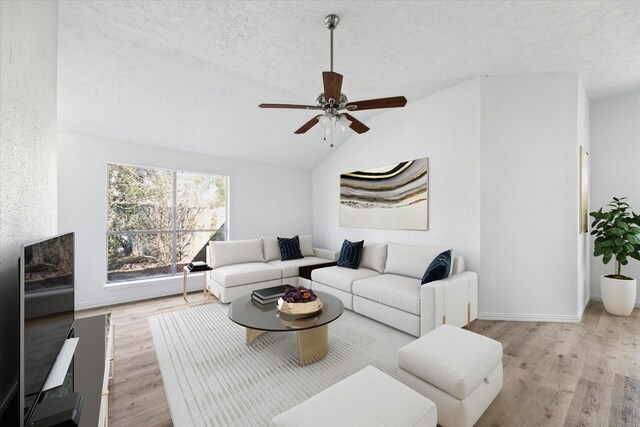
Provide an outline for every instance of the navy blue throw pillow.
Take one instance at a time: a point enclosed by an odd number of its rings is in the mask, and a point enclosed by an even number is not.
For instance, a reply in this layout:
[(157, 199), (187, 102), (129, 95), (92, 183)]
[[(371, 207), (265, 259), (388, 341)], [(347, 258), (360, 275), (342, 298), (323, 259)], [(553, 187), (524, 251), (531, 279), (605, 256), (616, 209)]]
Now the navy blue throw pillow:
[(341, 249), (339, 258), (337, 262), (337, 266), (345, 267), (354, 269), (358, 269), (362, 257), (363, 245), (364, 241), (352, 242), (345, 239)]
[(303, 258), (301, 251), (299, 239), (298, 235), (291, 238), (285, 238), (277, 237), (278, 242), (281, 254), (281, 260), (283, 261)]
[(452, 258), (452, 252), (450, 249), (439, 254), (430, 264), (427, 268), (422, 278), (422, 284), (428, 283), (434, 281), (441, 280), (448, 277), (450, 270), (451, 272)]

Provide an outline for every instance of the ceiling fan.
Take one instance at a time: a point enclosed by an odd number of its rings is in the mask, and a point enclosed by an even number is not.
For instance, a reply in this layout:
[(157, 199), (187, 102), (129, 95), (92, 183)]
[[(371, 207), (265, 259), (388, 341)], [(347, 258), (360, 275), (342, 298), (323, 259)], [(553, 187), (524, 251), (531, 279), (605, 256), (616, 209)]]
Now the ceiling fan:
[(300, 109), (325, 111), (324, 113), (317, 115), (307, 122), (293, 133), (303, 134), (320, 122), (325, 130), (325, 137), (337, 123), (343, 131), (348, 127), (360, 134), (367, 132), (370, 128), (347, 112), (377, 109), (404, 107), (408, 100), (403, 96), (373, 99), (353, 102), (348, 101), (347, 96), (341, 92), (343, 76), (333, 71), (333, 32), (340, 21), (337, 15), (331, 14), (324, 19), (325, 25), (330, 31), (330, 71), (322, 72), (324, 91), (316, 98), (316, 105), (276, 104), (260, 104), (259, 108)]

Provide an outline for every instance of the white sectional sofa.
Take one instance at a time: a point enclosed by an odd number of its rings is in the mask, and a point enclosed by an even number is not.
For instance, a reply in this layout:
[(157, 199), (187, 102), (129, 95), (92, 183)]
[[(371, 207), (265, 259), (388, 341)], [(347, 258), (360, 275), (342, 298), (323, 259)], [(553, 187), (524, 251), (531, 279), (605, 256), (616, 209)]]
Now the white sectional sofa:
[(425, 334), (443, 324), (463, 326), (477, 318), (477, 273), (464, 271), (464, 258), (460, 256), (454, 257), (451, 275), (444, 279), (421, 285), (421, 279), (430, 262), (439, 254), (450, 248), (437, 248), (407, 245), (395, 243), (383, 244), (365, 244), (359, 269), (353, 269), (335, 266), (316, 269), (312, 271), (312, 289), (326, 292), (339, 297), (347, 308), (366, 316), (418, 337)]
[(222, 303), (228, 303), (241, 296), (250, 293), (254, 290), (284, 284), (298, 285), (298, 267), (335, 261), (337, 252), (312, 247), (312, 237), (308, 235), (300, 236), (300, 247), (304, 258), (282, 261), (278, 242), (276, 237), (264, 237), (260, 239), (233, 241), (211, 241), (207, 248), (207, 262), (214, 269), (209, 273), (208, 288)]

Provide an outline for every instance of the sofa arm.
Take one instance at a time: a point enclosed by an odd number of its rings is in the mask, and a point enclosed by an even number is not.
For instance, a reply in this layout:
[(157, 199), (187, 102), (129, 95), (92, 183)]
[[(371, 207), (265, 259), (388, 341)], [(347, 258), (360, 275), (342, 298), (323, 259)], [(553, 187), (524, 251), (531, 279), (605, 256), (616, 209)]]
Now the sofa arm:
[(323, 258), (332, 261), (337, 261), (338, 257), (338, 253), (339, 252), (326, 249), (318, 248), (313, 248), (314, 254), (317, 257)]
[(421, 325), (420, 334), (423, 335), (440, 326), (444, 323), (462, 327), (477, 318), (477, 288), (478, 278), (475, 272), (466, 271), (462, 273), (452, 275), (444, 279), (426, 284), (421, 286)]

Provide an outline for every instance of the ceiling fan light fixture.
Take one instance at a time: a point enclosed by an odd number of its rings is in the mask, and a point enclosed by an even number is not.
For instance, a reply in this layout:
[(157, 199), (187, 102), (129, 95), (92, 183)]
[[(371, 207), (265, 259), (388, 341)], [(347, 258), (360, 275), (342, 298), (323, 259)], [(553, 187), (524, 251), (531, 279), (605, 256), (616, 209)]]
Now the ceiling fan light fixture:
[(325, 113), (319, 118), (320, 124), (323, 126), (321, 127), (327, 128), (331, 127), (332, 121), (332, 115), (329, 113)]
[(343, 115), (340, 115), (340, 116), (337, 121), (337, 123), (342, 131), (344, 132), (350, 126), (352, 122), (347, 118)]

